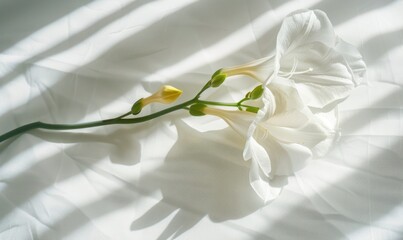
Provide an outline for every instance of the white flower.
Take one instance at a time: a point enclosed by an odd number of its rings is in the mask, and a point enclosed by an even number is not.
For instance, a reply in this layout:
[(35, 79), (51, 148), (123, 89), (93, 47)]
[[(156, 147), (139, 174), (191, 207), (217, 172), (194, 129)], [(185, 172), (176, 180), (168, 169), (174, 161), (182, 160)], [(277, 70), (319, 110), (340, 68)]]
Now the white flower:
[(250, 179), (251, 184), (256, 192), (263, 200), (268, 201), (277, 197), (284, 183), (279, 182), (301, 168), (313, 156), (320, 156), (327, 152), (336, 135), (337, 123), (337, 105), (350, 95), (351, 90), (359, 84), (366, 68), (361, 56), (354, 47), (346, 43), (335, 35), (331, 24), (325, 13), (316, 9), (315, 11), (299, 11), (287, 16), (283, 22), (277, 37), (276, 53), (272, 56), (257, 60), (247, 64), (221, 69), (220, 74), (224, 74), (229, 77), (235, 75), (246, 75), (256, 79), (263, 84), (265, 90), (262, 99), (261, 107), (257, 114), (238, 111), (229, 111), (206, 108), (203, 112), (221, 117), (232, 127), (245, 138), (244, 160), (251, 160)]
[(223, 68), (220, 72), (228, 76), (239, 75), (247, 75), (263, 83), (269, 84), (272, 79), (279, 76), (292, 79), (296, 84), (296, 86), (303, 100), (309, 107), (321, 109), (328, 107), (332, 107), (347, 97), (352, 89), (359, 83), (365, 71), (366, 67), (359, 52), (352, 46), (335, 35), (333, 28), (325, 13), (319, 10), (312, 11), (299, 11), (291, 14), (285, 18), (277, 36), (276, 50), (273, 56), (266, 57), (249, 63), (233, 67)]
[(258, 195), (265, 201), (271, 200), (278, 196), (281, 190), (282, 185), (279, 185), (278, 179), (284, 176), (288, 176), (293, 174), (293, 172), (303, 167), (308, 159), (313, 155), (317, 153), (316, 149), (321, 145), (320, 149), (327, 148), (335, 135), (335, 130), (336, 122), (333, 115), (333, 124), (330, 124), (314, 113), (306, 106), (299, 95), (294, 83), (287, 79), (283, 79), (275, 78), (272, 82), (265, 90), (262, 100), (270, 103), (272, 107), (269, 111), (272, 111), (263, 120), (255, 124), (251, 134), (249, 133), (251, 124), (256, 118), (256, 114), (244, 111), (231, 111), (207, 107), (203, 109), (204, 114), (214, 115), (223, 119), (236, 131), (245, 138), (246, 144), (244, 155), (245, 160), (251, 159), (250, 180), (252, 186)]

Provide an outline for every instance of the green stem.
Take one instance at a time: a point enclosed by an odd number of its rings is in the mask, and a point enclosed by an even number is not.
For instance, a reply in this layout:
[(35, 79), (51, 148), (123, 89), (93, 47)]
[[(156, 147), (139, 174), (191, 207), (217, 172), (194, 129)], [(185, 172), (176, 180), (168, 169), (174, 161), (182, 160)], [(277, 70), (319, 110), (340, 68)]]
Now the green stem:
[(130, 114), (125, 114), (119, 117), (104, 120), (85, 123), (77, 124), (52, 124), (40, 122), (35, 122), (24, 125), (8, 132), (0, 136), (0, 143), (14, 136), (21, 134), (30, 130), (41, 128), (41, 129), (56, 130), (67, 130), (87, 128), (109, 125), (116, 124), (128, 124), (139, 123), (147, 121), (158, 117), (177, 110), (184, 108), (198, 101), (194, 98), (181, 104), (174, 106), (152, 114), (145, 116), (136, 118), (126, 119), (121, 118)]
[(200, 103), (210, 105), (222, 106), (235, 107), (249, 107), (251, 106), (241, 104), (242, 101), (235, 103), (228, 103), (199, 100), (200, 95), (206, 90), (210, 87), (210, 80), (193, 99), (187, 101), (177, 105), (146, 116), (134, 118), (130, 118), (124, 119), (124, 117), (131, 115), (131, 112), (128, 112), (118, 117), (104, 120), (84, 123), (78, 124), (54, 124), (39, 122), (35, 122), (24, 125), (8, 132), (0, 136), (0, 143), (12, 137), (34, 129), (63, 130), (67, 130), (87, 128), (96, 127), (115, 124), (133, 124), (148, 121), (161, 116), (169, 113), (175, 111), (182, 109), (188, 109), (189, 106), (195, 103)]
[(250, 99), (248, 98), (244, 97), (246, 98), (244, 98), (237, 103), (239, 107), (240, 106), (241, 106), (242, 103)]
[(210, 89), (211, 84), (211, 80), (207, 82), (203, 87), (196, 95), (194, 98), (195, 99), (199, 99), (199, 98), (203, 92), (207, 90), (209, 87)]

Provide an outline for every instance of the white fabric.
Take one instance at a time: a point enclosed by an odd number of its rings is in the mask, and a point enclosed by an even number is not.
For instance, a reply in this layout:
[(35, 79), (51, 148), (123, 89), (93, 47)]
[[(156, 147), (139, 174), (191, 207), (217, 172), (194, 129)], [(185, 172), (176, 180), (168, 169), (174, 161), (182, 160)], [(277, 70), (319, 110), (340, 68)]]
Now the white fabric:
[[(73, 1), (7, 1), (0, 2), (0, 133), (33, 121), (60, 123), (79, 123), (117, 116), (126, 112), (136, 100), (158, 90), (163, 82), (185, 91), (179, 101), (184, 101), (195, 95), (216, 69), (248, 62), (269, 55), (273, 50), (279, 25), (285, 16), (295, 10), (305, 8), (320, 9), (327, 13), (339, 36), (359, 49), (369, 67), (364, 81), (339, 108), (341, 137), (328, 154), (312, 162), (289, 179), (279, 198), (266, 206), (249, 185), (249, 165), (242, 158), (243, 140), (219, 119), (211, 116), (195, 118), (182, 111), (143, 124), (127, 126), (113, 126), (62, 132), (35, 130), (0, 145), (0, 239), (272, 239), (403, 239), (403, 143), (402, 139), (403, 73), (403, 1), (336, 1), (324, 0), (290, 1), (192, 0), (128, 1), (89, 0)], [(216, 91), (208, 91), (204, 96), (219, 100), (228, 93), (234, 100), (243, 96), (242, 88), (250, 88), (254, 83), (236, 78), (230, 85), (226, 83)], [(155, 105), (144, 113), (160, 110), (162, 105)]]

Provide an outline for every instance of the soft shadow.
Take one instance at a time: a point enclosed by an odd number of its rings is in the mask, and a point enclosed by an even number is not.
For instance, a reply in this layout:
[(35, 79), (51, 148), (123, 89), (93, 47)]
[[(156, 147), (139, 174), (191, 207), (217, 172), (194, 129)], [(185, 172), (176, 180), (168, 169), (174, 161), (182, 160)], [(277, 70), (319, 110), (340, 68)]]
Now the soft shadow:
[(319, 9), (325, 11), (334, 26), (338, 25), (348, 20), (356, 17), (372, 10), (384, 7), (389, 4), (395, 2), (395, 0), (379, 0), (371, 1), (366, 4), (364, 4), (362, 0), (340, 0), (336, 1), (332, 0), (324, 0), (310, 8), (313, 9)]
[(402, 29), (387, 33), (380, 35), (378, 35), (366, 41), (362, 47), (363, 56), (366, 60), (368, 65), (372, 65), (381, 59), (381, 57), (388, 53), (391, 50), (396, 47), (403, 45), (403, 29)]
[[(397, 149), (402, 145), (401, 141), (397, 141), (387, 149), (384, 149), (370, 159), (366, 159), (363, 152), (358, 153), (354, 156), (343, 156), (343, 158), (334, 158), (333, 161), (325, 161), (329, 164), (334, 164), (335, 169), (340, 168), (351, 167), (355, 169), (352, 173), (347, 175), (337, 182), (318, 192), (311, 196), (307, 196), (303, 201), (288, 209), (286, 214), (279, 220), (271, 222), (270, 226), (263, 231), (268, 235), (276, 239), (295, 239), (299, 235), (311, 239), (343, 239), (349, 236), (348, 234), (357, 231), (364, 226), (370, 226), (389, 213), (396, 207), (401, 204), (401, 198), (399, 193), (401, 185), (393, 179), (399, 175), (390, 176), (391, 166), (398, 167), (400, 170), (402, 166), (401, 157), (390, 149)], [(354, 144), (371, 144), (360, 140), (346, 138), (341, 141), (339, 149), (343, 150), (354, 147)], [(312, 184), (317, 184), (321, 181), (328, 181), (328, 179), (315, 179), (316, 176), (309, 176), (306, 174), (301, 177), (302, 180), (308, 179), (304, 183), (308, 187)], [(362, 165), (350, 165), (346, 162), (353, 162), (359, 160), (354, 158), (361, 158)], [(393, 184), (386, 187), (382, 186), (388, 181)], [(369, 202), (362, 202), (363, 197)], [(312, 229), (320, 227), (316, 232)], [(395, 189), (398, 191), (390, 192), (391, 189)], [(324, 223), (317, 227), (318, 222)], [(254, 239), (260, 239), (259, 235)], [(340, 157), (339, 153), (334, 154)], [(312, 178), (317, 182), (312, 182)], [(331, 152), (328, 157), (332, 156)]]
[[(66, 172), (62, 174), (56, 171), (48, 172), (47, 169), (59, 169), (63, 162), (68, 162), (74, 164), (78, 164), (81, 171), (85, 171), (93, 166), (103, 159), (108, 158), (115, 164), (126, 165), (133, 165), (138, 163), (142, 157), (139, 139), (141, 139), (150, 132), (150, 127), (137, 125), (128, 127), (119, 126), (117, 131), (112, 127), (111, 133), (106, 133), (101, 129), (94, 133), (79, 133), (57, 132), (33, 131), (31, 134), (48, 142), (59, 143), (61, 145), (55, 145), (60, 151), (53, 155), (41, 160), (34, 164), (25, 172), (12, 178), (2, 179), (2, 181), (8, 185), (1, 190), (1, 195), (5, 196), (13, 202), (14, 208), (2, 207), (0, 213), (0, 219), (6, 216), (12, 211), (27, 202), (39, 193), (50, 187), (56, 182), (62, 182), (74, 177), (73, 172)], [(47, 181), (43, 181), (35, 176), (39, 173), (46, 177)]]
[(14, 45), (17, 42), (27, 37), (36, 31), (75, 10), (93, 1), (91, 0), (66, 1), (62, 0), (37, 0), (33, 1), (17, 0), (2, 0), (0, 3), (0, 32), (2, 33), (0, 36), (0, 53)]
[[(252, 213), (263, 206), (262, 201), (258, 198), (249, 184), (249, 168), (242, 158), (242, 139), (230, 129), (200, 133), (183, 123), (177, 123), (178, 141), (168, 154), (164, 163), (161, 167), (140, 178), (140, 186), (146, 186), (151, 189), (160, 190), (163, 199), (132, 223), (131, 230), (140, 230), (154, 225), (172, 213), (176, 212), (174, 217), (158, 239), (167, 239), (172, 236), (176, 237), (188, 230), (206, 216), (215, 222), (220, 222), (243, 217)], [(222, 155), (217, 155), (218, 151)], [(170, 205), (168, 209), (166, 204)]]
[[(366, 226), (370, 226), (394, 210), (401, 202), (400, 191), (402, 178), (399, 169), (403, 168), (402, 156), (398, 154), (402, 146), (402, 138), (395, 136), (347, 136), (341, 138), (336, 147), (321, 160), (328, 164), (334, 164), (335, 170), (338, 168), (351, 169), (350, 173), (346, 175), (340, 180), (313, 194), (305, 197), (305, 199), (292, 206), (282, 218), (274, 221), (263, 231), (275, 239), (296, 239), (300, 234), (310, 239), (342, 239)], [(384, 111), (375, 107), (368, 106), (355, 114), (343, 120), (340, 127), (346, 132), (352, 132), (371, 123), (372, 121), (385, 116)], [(308, 188), (312, 185), (326, 182), (330, 179), (324, 179), (312, 175), (297, 173), (302, 181), (306, 180), (305, 184)], [(394, 102), (402, 96), (401, 91), (396, 91), (374, 103), (373, 106), (384, 105)], [(323, 223), (318, 231), (312, 231), (318, 221)], [(389, 142), (388, 147), (381, 147), (376, 144), (378, 141), (384, 144)], [(371, 116), (364, 112), (371, 108)], [(371, 152), (377, 152), (374, 156), (368, 157)], [(254, 239), (261, 239), (261, 235), (256, 235)], [(368, 203), (362, 202), (364, 198)], [(391, 193), (391, 189), (397, 190)], [(315, 182), (311, 180), (316, 177)], [(276, 205), (275, 201), (272, 206)], [(403, 233), (395, 232), (403, 235)]]
[(67, 50), (79, 44), (95, 34), (109, 24), (127, 15), (143, 5), (152, 1), (142, 0), (144, 1), (134, 1), (126, 5), (122, 8), (102, 18), (96, 22), (84, 29), (70, 36), (66, 40), (62, 41), (51, 47), (43, 51), (20, 63), (10, 72), (1, 78), (0, 83), (0, 87), (10, 81), (14, 79), (22, 73), (26, 71), (29, 66), (35, 63), (52, 56)]
[[(341, 120), (340, 125), (343, 126), (343, 131), (352, 132), (359, 129), (372, 121), (385, 116), (390, 109), (386, 108), (382, 109), (383, 108), (370, 108), (368, 109), (364, 109), (360, 113), (354, 114), (349, 117), (343, 118)], [(381, 106), (386, 106), (391, 103), (398, 102), (403, 102), (401, 101), (403, 94), (403, 89), (399, 89), (384, 97), (376, 102), (376, 105)], [(373, 114), (369, 114), (365, 110), (369, 110)], [(369, 87), (367, 86), (361, 86), (364, 87)]]

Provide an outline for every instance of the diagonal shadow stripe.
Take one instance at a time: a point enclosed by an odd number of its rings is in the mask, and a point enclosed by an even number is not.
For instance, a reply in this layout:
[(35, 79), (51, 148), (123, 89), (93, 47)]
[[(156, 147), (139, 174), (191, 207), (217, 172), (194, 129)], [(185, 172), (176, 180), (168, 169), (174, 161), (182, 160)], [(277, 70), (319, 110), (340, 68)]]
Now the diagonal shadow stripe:
[(333, 25), (337, 25), (348, 20), (370, 11), (384, 7), (389, 4), (396, 2), (395, 0), (373, 0), (367, 1), (364, 5), (361, 0), (346, 0), (338, 1), (328, 0), (324, 0), (315, 5), (312, 9), (319, 9), (325, 11), (331, 20)]
[[(401, 139), (395, 142), (386, 150), (380, 152), (367, 160), (355, 171), (345, 176), (340, 180), (328, 187), (298, 203), (295, 207), (288, 209), (288, 213), (265, 229), (264, 230), (268, 236), (274, 236), (275, 233), (277, 238), (288, 239), (294, 239), (300, 235), (305, 236), (305, 233), (311, 235), (311, 239), (342, 239), (346, 238), (348, 234), (359, 230), (362, 225), (369, 226), (373, 225), (375, 222), (388, 214), (401, 204), (401, 199), (395, 194), (390, 193), (387, 204), (381, 204), (386, 200), (382, 196), (392, 189), (380, 186), (374, 187), (382, 182), (381, 180), (376, 184), (370, 186), (365, 177), (371, 174), (376, 174), (379, 165), (379, 161), (384, 161), (387, 155), (389, 160), (395, 161), (402, 158), (391, 150), (401, 147)], [(345, 221), (343, 234), (339, 236), (319, 236), (315, 235), (314, 226), (309, 225), (310, 219), (306, 217), (302, 220), (301, 216), (310, 216), (304, 213), (306, 206), (315, 205), (310, 198), (317, 199), (321, 201), (327, 201), (322, 196), (331, 196), (335, 197), (337, 203), (350, 208), (354, 205), (359, 208), (368, 207), (359, 199), (363, 196), (357, 196), (355, 192), (351, 193), (344, 192), (345, 196), (335, 195), (334, 189), (344, 185), (348, 191), (353, 191), (359, 189), (370, 189), (371, 193), (371, 197), (376, 197), (368, 200), (372, 202), (373, 209), (369, 209), (370, 218), (368, 223), (362, 220), (363, 216), (351, 215), (344, 215), (347, 213), (334, 212), (336, 213), (321, 213), (326, 218), (322, 219), (340, 223)], [(289, 224), (292, 219), (301, 219), (300, 221)], [(368, 169), (372, 169), (372, 172), (367, 172)], [(329, 223), (329, 225), (336, 227), (332, 223)], [(381, 176), (377, 179), (383, 179)], [(337, 159), (342, 161), (345, 159)], [(344, 199), (342, 203), (340, 199)], [(259, 239), (257, 235), (256, 239)]]
[(386, 54), (392, 49), (399, 46), (403, 45), (403, 29), (402, 29), (376, 36), (370, 39), (362, 46), (362, 50), (364, 54), (364, 58), (367, 60), (367, 64), (370, 65), (376, 63), (380, 58)]
[[(200, 163), (206, 162), (216, 162), (222, 167), (228, 166), (236, 171), (224, 173), (224, 175), (232, 180), (224, 180), (224, 182), (234, 181), (240, 185), (232, 190), (216, 189), (212, 191), (205, 189), (199, 194), (196, 189), (191, 190), (188, 186), (195, 182), (200, 181), (208, 175), (210, 170), (207, 168), (201, 168), (199, 174), (191, 174), (187, 175), (189, 181), (183, 182), (178, 185), (172, 179), (168, 179), (166, 174), (173, 174), (179, 177), (186, 173), (172, 172), (172, 170), (179, 166), (178, 171), (184, 170), (190, 163), (192, 155), (188, 152), (181, 161), (177, 161), (175, 157), (179, 152), (173, 154), (167, 161), (172, 164), (165, 164), (151, 173), (144, 174), (140, 183), (134, 182), (132, 183), (124, 182), (124, 186), (95, 201), (85, 205), (81, 209), (97, 209), (90, 218), (99, 218), (113, 211), (115, 207), (107, 208), (101, 207), (106, 203), (116, 198), (116, 196), (126, 196), (128, 189), (143, 196), (147, 196), (151, 192), (156, 191), (161, 188), (165, 198), (155, 205), (155, 211), (156, 219), (149, 219), (151, 223), (158, 221), (177, 210), (177, 201), (171, 198), (174, 193), (178, 197), (192, 196), (192, 199), (203, 205), (202, 209), (193, 208), (192, 203), (185, 200), (180, 201), (181, 206), (176, 218), (177, 219), (187, 218), (189, 224), (185, 224), (174, 222), (161, 237), (171, 235), (175, 232), (178, 234), (183, 233), (205, 216), (209, 215), (214, 219), (221, 221), (223, 220), (213, 212), (222, 209), (222, 204), (226, 204), (225, 209), (226, 214), (225, 218), (236, 218), (244, 215), (256, 210), (261, 204), (257, 197), (249, 198), (242, 198), (247, 191), (247, 196), (254, 196), (247, 182), (248, 174), (248, 169), (242, 166), (235, 165), (227, 162), (228, 160), (214, 158), (215, 154), (211, 151), (207, 152), (203, 149), (194, 149), (198, 152), (204, 152), (203, 159), (200, 159)], [(52, 228), (57, 229), (63, 225), (62, 235), (67, 236), (80, 227), (88, 223), (88, 217), (82, 214), (80, 209), (76, 209), (64, 216), (60, 221), (54, 222)], [(239, 146), (233, 143), (220, 145), (223, 141), (227, 142), (237, 136), (235, 133), (228, 129), (218, 140), (216, 137), (216, 132), (207, 133), (207, 138), (193, 138), (197, 142), (212, 141), (216, 142), (216, 148), (232, 152), (234, 156), (241, 154)], [(201, 193), (206, 193), (210, 198), (219, 194), (219, 190), (223, 194), (232, 193), (228, 197), (224, 199), (219, 203), (210, 202), (209, 197), (203, 197)], [(129, 198), (119, 202), (117, 208), (126, 206), (136, 201), (136, 199)], [(47, 239), (53, 235), (54, 231), (46, 231), (39, 239)], [(141, 187), (141, 181), (153, 186), (152, 190)], [(214, 176), (218, 177), (223, 175), (222, 169), (216, 169)], [(147, 223), (141, 221), (138, 226), (132, 225), (132, 230), (141, 226), (147, 226)], [(239, 205), (248, 205), (248, 210), (239, 211)], [(177, 151), (184, 151), (180, 145), (176, 144)], [(188, 138), (181, 137), (181, 143), (189, 141)], [(227, 202), (234, 197), (240, 201)], [(178, 233), (176, 227), (180, 227), (181, 231)], [(227, 211), (230, 207), (233, 211)], [(171, 210), (163, 207), (168, 206)], [(192, 212), (187, 215), (186, 211)], [(238, 174), (242, 172), (242, 177)], [(186, 130), (183, 134), (188, 133)]]
[[(178, 196), (188, 196), (195, 193), (190, 192), (186, 185), (182, 183), (178, 186), (176, 182), (163, 178), (155, 177), (159, 172), (162, 177), (164, 173), (172, 176), (183, 174), (179, 172), (172, 172), (172, 167), (168, 163), (155, 173), (151, 175), (144, 175), (145, 182), (154, 181), (155, 191), (161, 188), (164, 196), (162, 200), (149, 210), (154, 216), (144, 215), (142, 220), (137, 220), (132, 230), (140, 230), (143, 228), (151, 226), (177, 210), (179, 211), (174, 218), (161, 235), (161, 237), (169, 237), (175, 234), (177, 236), (187, 231), (201, 219), (206, 216), (214, 217), (217, 213), (219, 205), (213, 206), (218, 203), (205, 202), (209, 198), (198, 196), (207, 192), (203, 191), (198, 193), (189, 201), (184, 200), (178, 201)], [(302, 216), (308, 216), (321, 219), (319, 214), (306, 208), (310, 204), (309, 200), (305, 200), (291, 209), (287, 215), (277, 222), (276, 222), (265, 232), (269, 238), (270, 233), (278, 233), (278, 231), (289, 233), (299, 233), (306, 227), (306, 235), (313, 237), (310, 239), (320, 239), (308, 226), (312, 227), (309, 220), (305, 218), (305, 222), (296, 222), (290, 223), (290, 219), (298, 220)], [(127, 189), (130, 189), (136, 193), (146, 194), (151, 190), (141, 190), (141, 187), (132, 187), (136, 184), (126, 183), (127, 185), (109, 194), (105, 197), (81, 207), (82, 210), (97, 209), (96, 214), (91, 216), (91, 218), (98, 218), (114, 210), (114, 208), (103, 208), (106, 202), (113, 201), (114, 197), (127, 194)], [(83, 215), (81, 209), (77, 209), (67, 214), (62, 220), (54, 223), (53, 228), (57, 229), (57, 226), (63, 226), (63, 235), (66, 236), (71, 233), (79, 227), (89, 222), (88, 216)], [(250, 197), (255, 195), (251, 192), (245, 196), (243, 191), (236, 199), (242, 201), (237, 203), (226, 202), (233, 205), (240, 204), (239, 207), (244, 206), (245, 201), (251, 200)], [(357, 178), (352, 173), (341, 180), (334, 185), (346, 186)], [(366, 162), (361, 169), (372, 168), (379, 159), (383, 157), (383, 153)], [(249, 214), (258, 209), (261, 205), (256, 201), (252, 201), (250, 209), (242, 214)], [(373, 220), (379, 219), (394, 208), (387, 208), (382, 212), (378, 212), (372, 216)], [(201, 169), (202, 173), (198, 176), (192, 176), (193, 180), (201, 181), (202, 177), (208, 173)], [(244, 174), (238, 181), (247, 181), (248, 168), (243, 168)], [(133, 199), (127, 199), (118, 206), (123, 207), (133, 203)], [(200, 206), (193, 201), (200, 198), (199, 203), (204, 203), (204, 207), (194, 209), (191, 205)], [(40, 236), (47, 240), (53, 233), (49, 231)], [(223, 149), (229, 148), (227, 144), (220, 145), (217, 141), (217, 147)], [(340, 239), (343, 235), (336, 236), (325, 236), (329, 239)], [(323, 190), (323, 194), (327, 194), (332, 191), (332, 187)], [(168, 211), (164, 206), (164, 203), (175, 207)], [(227, 217), (219, 217), (217, 222), (226, 221)], [(400, 199), (393, 199), (394, 203), (399, 204)], [(391, 147), (394, 148), (400, 144), (397, 143)], [(354, 227), (351, 227), (350, 231), (355, 231)], [(257, 239), (261, 239), (262, 235), (258, 235)], [(240, 148), (234, 151), (240, 153)], [(241, 177), (237, 174), (231, 177)], [(223, 171), (224, 167), (216, 170)], [(205, 161), (210, 156), (206, 155)], [(185, 214), (188, 210), (191, 214)], [(398, 206), (393, 204), (389, 206)], [(221, 160), (213, 159), (220, 162)], [(172, 191), (175, 187), (176, 191)]]
[(2, 34), (0, 37), (0, 53), (13, 46), (17, 42), (25, 38), (46, 25), (51, 23), (73, 11), (93, 1), (91, 0), (70, 1), (58, 0), (38, 0), (34, 1), (16, 0), (2, 0), (0, 3), (0, 31)]
[[(171, 21), (176, 17), (172, 16), (170, 17), (166, 17), (151, 25), (147, 28), (134, 34), (134, 35), (122, 41), (112, 48), (103, 54), (97, 59), (92, 62), (73, 71), (75, 73), (79, 74), (94, 65), (109, 57), (124, 52), (121, 50), (126, 48), (131, 49), (131, 46), (139, 46), (146, 45), (143, 43), (150, 43), (150, 36), (157, 38), (160, 34), (159, 30), (165, 28), (165, 21)], [(194, 48), (188, 48), (188, 50), (175, 54), (173, 59), (173, 55), (165, 56), (158, 56), (159, 66), (165, 66), (184, 58), (194, 52)], [(194, 10), (200, 8), (206, 10), (211, 3), (207, 1), (194, 3), (195, 6), (189, 6), (185, 7), (175, 14), (180, 14), (180, 12), (187, 12), (191, 14)], [(72, 80), (67, 77), (63, 79), (47, 90), (50, 92), (55, 92), (55, 93), (66, 90), (66, 83)], [(224, 36), (226, 33), (220, 35), (216, 34), (207, 38), (206, 44), (211, 44), (217, 41)], [(39, 106), (42, 100), (39, 96), (31, 99), (29, 104), (32, 106)], [(23, 112), (26, 106), (22, 106), (13, 110), (15, 112)], [(141, 73), (139, 74), (132, 74), (140, 78), (147, 75), (147, 73)], [(97, 103), (101, 106), (105, 106), (105, 103), (110, 102), (108, 97), (106, 101)], [(235, 20), (241, 25), (245, 25), (245, 22), (238, 22), (241, 20)], [(125, 86), (122, 88), (127, 91), (131, 87)], [(67, 108), (65, 112), (75, 110), (72, 108)], [(233, 29), (229, 29), (226, 31), (235, 31), (235, 25)], [(219, 4), (226, 5), (227, 3), (223, 1)], [(62, 115), (61, 119), (69, 119)], [(112, 68), (114, 63), (110, 61), (111, 66)], [(118, 95), (124, 95), (125, 91)], [(137, 63), (134, 61), (133, 66)], [(248, 19), (240, 19), (245, 21)], [(129, 82), (125, 84), (131, 84)], [(71, 120), (77, 120), (77, 118)]]
[(34, 63), (72, 48), (72, 47), (76, 46), (101, 30), (111, 23), (127, 15), (133, 11), (148, 3), (153, 1), (141, 0), (143, 1), (134, 1), (128, 4), (123, 8), (116, 11), (104, 17), (96, 22), (90, 26), (74, 34), (67, 39), (58, 43), (42, 52), (35, 55), (19, 64), (10, 72), (1, 78), (0, 83), (0, 87), (10, 81), (14, 79), (18, 76), (25, 71), (27, 65)]
[[(372, 121), (374, 121), (384, 116), (385, 110), (389, 110), (391, 109), (368, 108), (366, 109), (356, 110), (357, 113), (352, 115), (349, 117), (342, 119), (340, 126), (346, 126), (345, 129), (346, 132), (352, 132), (357, 130), (368, 125)], [(377, 106), (380, 106), (395, 102), (396, 103), (403, 102), (402, 98), (403, 94), (403, 89), (395, 91), (388, 95), (378, 100), (376, 103)], [(372, 113), (368, 118), (367, 110), (369, 109)]]
[[(107, 157), (113, 160), (119, 161), (119, 153), (123, 152), (127, 155), (132, 154), (131, 162), (117, 162), (121, 164), (137, 164), (141, 157), (141, 148), (138, 142), (132, 136), (144, 137), (148, 134), (150, 129), (143, 126), (133, 126), (135, 127), (117, 130), (107, 135), (95, 133), (93, 134), (70, 134), (66, 133), (61, 136), (55, 133), (46, 133), (41, 135), (49, 137), (48, 141), (68, 143), (77, 143), (72, 146), (66, 147), (61, 151), (56, 154), (42, 160), (30, 167), (28, 171), (9, 179), (2, 179), (2, 182), (8, 185), (0, 191), (0, 195), (9, 199), (13, 204), (13, 208), (6, 206), (0, 206), (0, 219), (4, 218), (16, 208), (20, 207), (41, 192), (54, 184), (56, 180), (60, 182), (70, 179), (77, 175), (71, 175), (67, 172), (59, 177), (57, 172), (46, 172), (49, 166), (54, 166), (60, 164), (68, 158), (67, 154), (83, 147), (91, 148), (93, 142), (102, 147), (103, 150), (98, 151), (96, 160), (90, 163), (95, 164)], [(44, 182), (36, 178), (34, 172), (44, 172), (48, 180)]]

